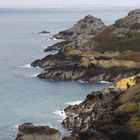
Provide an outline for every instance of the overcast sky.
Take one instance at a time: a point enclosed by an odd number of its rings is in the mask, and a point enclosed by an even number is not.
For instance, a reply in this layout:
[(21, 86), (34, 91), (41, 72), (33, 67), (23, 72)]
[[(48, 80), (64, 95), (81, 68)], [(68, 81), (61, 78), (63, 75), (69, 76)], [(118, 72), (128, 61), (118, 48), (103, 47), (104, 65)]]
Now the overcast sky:
[(137, 7), (140, 6), (140, 0), (0, 0), (0, 6), (12, 6), (16, 5), (25, 6), (23, 5), (30, 6), (48, 6), (52, 5), (59, 6), (64, 6), (77, 5), (81, 5), (98, 6), (107, 6), (105, 7), (112, 6), (124, 6), (128, 7), (135, 6)]

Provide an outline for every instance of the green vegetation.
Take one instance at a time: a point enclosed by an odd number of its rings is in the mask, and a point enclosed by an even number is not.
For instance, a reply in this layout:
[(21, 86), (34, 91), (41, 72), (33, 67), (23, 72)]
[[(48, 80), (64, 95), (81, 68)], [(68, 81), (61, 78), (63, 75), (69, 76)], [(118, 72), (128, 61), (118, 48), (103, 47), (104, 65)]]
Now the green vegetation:
[(140, 38), (140, 32), (137, 31), (137, 30), (133, 30), (129, 32), (128, 31), (127, 36), (133, 40), (137, 43), (138, 40), (139, 42)]
[(131, 102), (133, 103), (126, 103), (120, 106), (119, 106), (117, 110), (120, 111), (128, 113), (135, 113), (137, 110), (138, 112), (139, 106), (137, 103)]

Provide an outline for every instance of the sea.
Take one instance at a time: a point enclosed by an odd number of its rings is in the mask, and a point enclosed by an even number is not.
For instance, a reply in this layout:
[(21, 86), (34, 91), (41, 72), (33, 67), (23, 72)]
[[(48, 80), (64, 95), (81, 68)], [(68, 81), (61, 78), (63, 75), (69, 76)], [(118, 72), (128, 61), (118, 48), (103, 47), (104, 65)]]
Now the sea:
[[(43, 58), (45, 56), (51, 53), (57, 53), (55, 52), (51, 52), (47, 53), (42, 50), (47, 47), (61, 40), (51, 40), (50, 38), (53, 34), (57, 33), (62, 30), (69, 28), (74, 24), (80, 19), (87, 15), (92, 15), (101, 18), (105, 23), (107, 25), (113, 24), (116, 20), (127, 15), (127, 13), (133, 8), (105, 8), (101, 7), (79, 8), (67, 8), (63, 7), (57, 8), (53, 7), (39, 8), (20, 8), (0, 8), (0, 140), (15, 140), (16, 136), (18, 132), (18, 127), (20, 124), (29, 122), (38, 125), (48, 125), (55, 128), (59, 129), (63, 135), (68, 135), (69, 133), (66, 129), (62, 127), (61, 122), (66, 117), (63, 111), (64, 108), (69, 105), (78, 104), (86, 98), (87, 94), (108, 87), (113, 84), (104, 81), (95, 84), (87, 83), (83, 81), (61, 81), (45, 80), (41, 80), (36, 77), (43, 69), (37, 68), (31, 68), (30, 63), (37, 59)], [(37, 33), (41, 31), (49, 31), (51, 34), (42, 35)]]

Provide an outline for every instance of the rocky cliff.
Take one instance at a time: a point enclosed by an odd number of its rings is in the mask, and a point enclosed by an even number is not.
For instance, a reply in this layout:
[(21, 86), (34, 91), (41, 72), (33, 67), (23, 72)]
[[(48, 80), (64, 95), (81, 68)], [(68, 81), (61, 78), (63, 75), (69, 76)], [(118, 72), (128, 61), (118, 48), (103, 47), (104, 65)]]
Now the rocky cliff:
[[(107, 81), (116, 82), (116, 84), (109, 88), (89, 94), (83, 102), (78, 105), (68, 106), (65, 110), (67, 116), (62, 123), (62, 125), (72, 132), (70, 137), (64, 137), (63, 140), (136, 140), (140, 140), (140, 69), (140, 9), (132, 11), (125, 17), (116, 21), (115, 24), (106, 27), (103, 22), (99, 19), (91, 16), (87, 16), (76, 24), (73, 27), (54, 36), (59, 39), (64, 39), (65, 41), (49, 46), (46, 51), (56, 49), (60, 51), (54, 55), (49, 55), (41, 59), (34, 61), (31, 65), (35, 67), (39, 66), (45, 70), (37, 76), (40, 77), (38, 78), (60, 80), (82, 80), (92, 82)], [(38, 134), (38, 128), (32, 131), (32, 125), (27, 125), (27, 130), (24, 126), (18, 129), (20, 130), (17, 140), (33, 140), (34, 135), (36, 139), (45, 140), (40, 138), (40, 131)], [(44, 131), (46, 140), (48, 137), (47, 129), (43, 127), (43, 131), (41, 126), (41, 135)], [(55, 131), (59, 137), (59, 131)], [(57, 140), (62, 139), (60, 136)]]
[(88, 15), (86, 16), (82, 19), (77, 22), (74, 26), (67, 30), (60, 32), (52, 37), (54, 37), (54, 38), (58, 39), (71, 40), (78, 37), (79, 36), (83, 37), (87, 37), (95, 35), (102, 30), (105, 26), (105, 25), (101, 20), (101, 19), (94, 17), (90, 15)]
[(100, 20), (102, 19), (99, 19), (90, 15), (85, 16), (83, 19), (80, 20), (72, 27), (71, 28), (64, 31), (62, 31), (57, 34), (53, 36), (53, 38), (66, 40), (59, 43), (54, 44), (53, 46), (50, 46), (44, 50), (46, 51), (55, 50), (59, 50), (65, 46), (70, 47), (76, 47), (80, 46), (79, 47), (84, 43), (87, 38), (90, 38), (94, 36), (100, 32), (105, 28), (105, 24)]
[(28, 123), (19, 126), (19, 133), (16, 140), (48, 140), (122, 140), (126, 139), (131, 140), (140, 140), (140, 74), (134, 76), (123, 79), (115, 83), (114, 86), (104, 89), (100, 91), (93, 92), (87, 95), (86, 99), (80, 104), (71, 106), (71, 105), (64, 109), (65, 113), (66, 113), (67, 117), (63, 120), (62, 125), (70, 131), (71, 131), (71, 136), (67, 137), (62, 137), (59, 131), (55, 129), (51, 128), (47, 126), (33, 126), (32, 124)]
[(137, 75), (132, 77), (124, 79), (118, 82), (113, 86), (107, 89), (105, 89), (101, 91), (93, 92), (86, 97), (86, 98), (81, 104), (67, 107), (65, 111), (68, 117), (64, 120), (62, 124), (69, 130), (74, 134), (78, 134), (79, 138), (79, 140), (122, 140), (126, 139), (131, 140), (140, 140), (140, 85), (140, 75)]
[(92, 82), (98, 82), (103, 80), (106, 81), (116, 81), (139, 73), (140, 69), (140, 33), (139, 28), (140, 30), (139, 24), (140, 16), (139, 9), (131, 12), (125, 17), (116, 21), (113, 25), (106, 27), (103, 22), (99, 19), (95, 17), (89, 16), (89, 15), (84, 18), (76, 23), (73, 27), (67, 30), (54, 35), (54, 37), (61, 39), (66, 39), (63, 41), (47, 48), (47, 50), (59, 49), (58, 53), (54, 55), (49, 55), (42, 59), (34, 61), (31, 66), (38, 66), (44, 68), (44, 72), (38, 75), (39, 78), (47, 79), (64, 80), (80, 80)]

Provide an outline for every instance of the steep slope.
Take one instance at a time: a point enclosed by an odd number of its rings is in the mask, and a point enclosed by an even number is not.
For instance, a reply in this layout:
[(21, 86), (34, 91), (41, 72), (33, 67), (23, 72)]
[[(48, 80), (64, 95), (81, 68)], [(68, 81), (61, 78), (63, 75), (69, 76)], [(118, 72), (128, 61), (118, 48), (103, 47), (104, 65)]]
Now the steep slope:
[(78, 134), (79, 138), (79, 140), (122, 140), (126, 139), (131, 140), (140, 140), (140, 85), (140, 75), (136, 75), (136, 76), (125, 79), (123, 79), (117, 83), (116, 84), (116, 85), (107, 89), (105, 89), (101, 91), (93, 92), (86, 97), (86, 98), (81, 104), (67, 107), (65, 111), (68, 117), (64, 120), (62, 124), (67, 128), (72, 131), (73, 131), (73, 134)]

